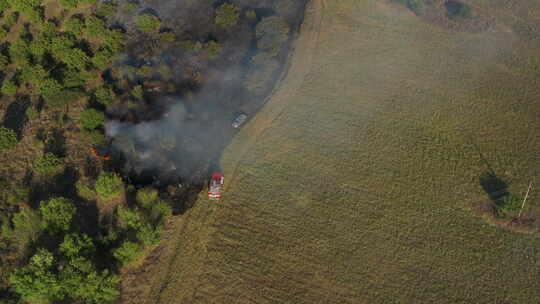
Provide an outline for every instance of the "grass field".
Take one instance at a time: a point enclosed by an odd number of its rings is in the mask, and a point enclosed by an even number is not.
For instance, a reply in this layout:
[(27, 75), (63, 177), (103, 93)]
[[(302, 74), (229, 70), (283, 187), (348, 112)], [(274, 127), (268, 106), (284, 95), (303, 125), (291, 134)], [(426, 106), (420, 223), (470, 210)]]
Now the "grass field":
[[(540, 23), (539, 9), (528, 1), (477, 1), (475, 9), (497, 20), (490, 30), (478, 33), (451, 32), (423, 21), (402, 7), (375, 0), (312, 0), (287, 75), (265, 108), (251, 121), (228, 148), (222, 160), (228, 184), (224, 200), (216, 204), (201, 197), (196, 206), (170, 226), (168, 237), (140, 278), (148, 283), (141, 290), (126, 289), (123, 298), (128, 303), (540, 303), (540, 239), (533, 235), (507, 232), (492, 226), (472, 214), (471, 203), (487, 198), (479, 183), (480, 175), (490, 170), (510, 184), (510, 190), (522, 194), (540, 171), (540, 113), (540, 38), (533, 33)], [(539, 214), (540, 204), (537, 185), (525, 210), (532, 215)]]

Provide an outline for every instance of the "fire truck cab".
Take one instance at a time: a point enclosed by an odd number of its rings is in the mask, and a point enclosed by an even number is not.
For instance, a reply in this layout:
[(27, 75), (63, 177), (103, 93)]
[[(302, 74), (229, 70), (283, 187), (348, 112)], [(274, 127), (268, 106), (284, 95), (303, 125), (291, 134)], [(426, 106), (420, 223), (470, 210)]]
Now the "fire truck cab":
[(213, 173), (209, 183), (208, 197), (212, 200), (218, 200), (221, 198), (222, 194), (222, 187), (224, 183), (224, 178), (223, 174), (219, 172), (214, 172), (216, 173)]

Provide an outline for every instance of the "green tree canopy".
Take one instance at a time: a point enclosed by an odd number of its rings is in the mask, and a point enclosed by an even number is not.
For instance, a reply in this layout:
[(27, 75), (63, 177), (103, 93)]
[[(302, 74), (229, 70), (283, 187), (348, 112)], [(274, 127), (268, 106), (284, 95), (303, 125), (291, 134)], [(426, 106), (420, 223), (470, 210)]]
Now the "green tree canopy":
[(234, 26), (238, 23), (239, 19), (239, 8), (233, 4), (225, 3), (216, 9), (215, 23), (218, 27), (226, 29), (230, 28)]
[(161, 25), (160, 19), (155, 16), (150, 14), (145, 14), (143, 15), (137, 16), (136, 21), (136, 27), (141, 31), (147, 33), (151, 33), (156, 32), (160, 29)]
[(113, 199), (118, 198), (122, 195), (123, 185), (122, 179), (116, 174), (109, 172), (102, 172), (99, 176), (96, 182), (95, 187), (96, 191), (101, 198), (105, 200), (109, 200)]
[(62, 7), (67, 8), (75, 8), (79, 4), (79, 0), (60, 0), (60, 3)]
[(68, 257), (72, 258), (80, 256), (87, 257), (93, 255), (95, 251), (95, 247), (92, 240), (89, 236), (85, 234), (75, 233), (72, 233), (65, 235), (64, 240), (61, 244), (59, 249), (61, 253)]
[(85, 52), (80, 49), (76, 48), (72, 48), (74, 49), (69, 49), (64, 51), (61, 59), (69, 68), (73, 68), (79, 70), (84, 70), (86, 66), (89, 62), (89, 58), (86, 54)]
[(84, 129), (89, 130), (93, 130), (101, 126), (105, 123), (106, 119), (105, 115), (103, 112), (93, 109), (86, 109), (88, 110), (84, 110), (81, 114), (81, 124)]
[(56, 197), (40, 203), (39, 209), (43, 219), (45, 227), (54, 231), (66, 231), (70, 228), (74, 215), (75, 217), (76, 209), (71, 200), (61, 197)]
[(114, 102), (114, 98), (115, 96), (113, 92), (110, 88), (106, 87), (99, 87), (94, 93), (94, 95), (97, 101), (102, 104), (106, 106), (112, 105)]
[(106, 24), (100, 19), (96, 17), (90, 17), (85, 20), (85, 33), (91, 37), (100, 38), (105, 36), (107, 29)]
[(141, 257), (143, 252), (141, 246), (138, 244), (133, 242), (127, 241), (125, 241), (121, 246), (113, 251), (113, 253), (114, 257), (118, 260), (124, 265), (128, 264), (134, 260), (139, 258)]
[(42, 157), (37, 159), (34, 165), (34, 167), (35, 171), (42, 174), (46, 174), (55, 173), (62, 169), (63, 167), (61, 159), (52, 153), (48, 152)]
[(9, 96), (12, 96), (16, 94), (18, 87), (13, 81), (9, 79), (5, 79), (2, 84), (2, 86), (0, 89), (2, 94)]
[(20, 294), (25, 301), (33, 303), (48, 303), (56, 300), (60, 300), (64, 298), (64, 295), (61, 284), (53, 272), (53, 266), (55, 262), (54, 254), (45, 249), (39, 249), (36, 254), (31, 257), (29, 265), (17, 269), (10, 277), (10, 282), (17, 293)]
[(18, 141), (18, 139), (16, 133), (11, 129), (9, 129), (4, 127), (0, 127), (0, 152), (12, 149), (17, 145)]

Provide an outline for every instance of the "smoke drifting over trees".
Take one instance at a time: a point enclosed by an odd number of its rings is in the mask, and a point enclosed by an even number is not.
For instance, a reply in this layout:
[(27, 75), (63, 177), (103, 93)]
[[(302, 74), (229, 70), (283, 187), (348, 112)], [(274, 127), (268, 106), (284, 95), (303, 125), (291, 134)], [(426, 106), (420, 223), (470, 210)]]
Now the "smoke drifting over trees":
[[(113, 22), (127, 27), (129, 36), (136, 37), (127, 47), (126, 54), (117, 60), (116, 67), (109, 71), (113, 90), (123, 92), (121, 100), (108, 107), (108, 113), (113, 119), (106, 124), (107, 135), (112, 138), (110, 151), (126, 174), (145, 183), (151, 182), (174, 183), (200, 179), (205, 177), (212, 161), (216, 161), (221, 151), (235, 133), (229, 124), (241, 111), (251, 115), (262, 105), (263, 97), (271, 90), (286, 57), (286, 49), (294, 32), (299, 27), (304, 1), (270, 1), (235, 1), (217, 4), (213, 1), (198, 1), (192, 4), (185, 1), (143, 1), (139, 7), (130, 7), (134, 14), (120, 14), (112, 18)], [(151, 20), (152, 30), (148, 24)]]

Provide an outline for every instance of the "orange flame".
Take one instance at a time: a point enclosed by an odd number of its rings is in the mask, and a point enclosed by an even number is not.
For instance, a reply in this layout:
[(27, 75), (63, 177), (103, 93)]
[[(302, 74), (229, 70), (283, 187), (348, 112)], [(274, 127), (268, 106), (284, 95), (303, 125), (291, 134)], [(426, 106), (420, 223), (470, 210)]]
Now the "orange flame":
[(112, 159), (108, 156), (103, 156), (99, 155), (99, 154), (96, 150), (96, 149), (92, 147), (91, 150), (92, 153), (95, 157), (106, 161), (107, 161)]

